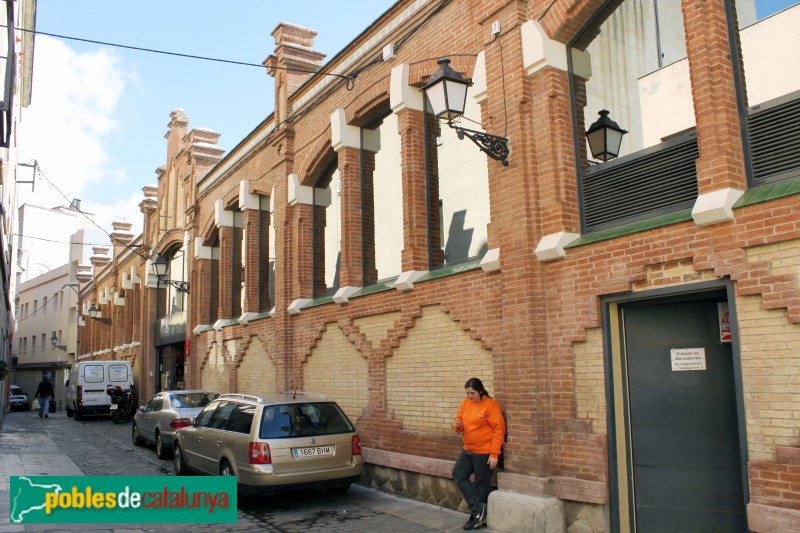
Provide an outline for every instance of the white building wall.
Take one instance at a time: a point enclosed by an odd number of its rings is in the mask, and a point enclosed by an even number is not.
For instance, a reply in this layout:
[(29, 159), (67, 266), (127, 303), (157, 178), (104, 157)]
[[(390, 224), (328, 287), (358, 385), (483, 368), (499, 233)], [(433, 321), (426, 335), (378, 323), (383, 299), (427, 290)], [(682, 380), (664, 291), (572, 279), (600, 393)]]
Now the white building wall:
[[(800, 3), (790, 8), (742, 29), (740, 33), (748, 103), (751, 106), (800, 90), (800, 36)], [(687, 58), (640, 78), (639, 85), (643, 122), (643, 147), (652, 146), (661, 142), (663, 137), (694, 126), (694, 117)]]

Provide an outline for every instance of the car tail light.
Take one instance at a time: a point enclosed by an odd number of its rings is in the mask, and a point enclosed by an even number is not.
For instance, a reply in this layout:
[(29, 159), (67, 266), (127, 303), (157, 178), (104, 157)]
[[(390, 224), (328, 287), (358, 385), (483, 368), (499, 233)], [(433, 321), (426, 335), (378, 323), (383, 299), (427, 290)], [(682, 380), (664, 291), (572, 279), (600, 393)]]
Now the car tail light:
[(357, 456), (362, 454), (360, 442), (360, 439), (358, 435), (354, 435), (352, 438), (352, 454), (353, 456)]
[(250, 464), (271, 464), (271, 456), (269, 446), (266, 442), (250, 442), (248, 446), (248, 458)]
[(171, 421), (169, 427), (176, 430), (179, 429), (191, 426), (193, 422), (188, 418), (178, 418)]
[(77, 401), (78, 405), (82, 405), (82, 385), (78, 385), (77, 388)]

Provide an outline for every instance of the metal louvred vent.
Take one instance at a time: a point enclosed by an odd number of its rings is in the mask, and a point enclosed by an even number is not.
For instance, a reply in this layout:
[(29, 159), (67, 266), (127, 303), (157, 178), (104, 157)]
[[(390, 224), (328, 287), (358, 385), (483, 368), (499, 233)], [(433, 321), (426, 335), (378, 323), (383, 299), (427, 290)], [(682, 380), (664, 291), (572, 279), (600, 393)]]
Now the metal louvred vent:
[(754, 179), (757, 184), (800, 175), (800, 99), (794, 94), (795, 100), (785, 101), (779, 100), (751, 108), (748, 118), (748, 127)]
[(690, 133), (635, 154), (630, 159), (623, 158), (588, 169), (583, 177), (582, 192), (584, 231), (591, 232), (671, 212), (692, 206), (697, 196), (697, 185), (695, 161), (698, 156), (696, 133)]

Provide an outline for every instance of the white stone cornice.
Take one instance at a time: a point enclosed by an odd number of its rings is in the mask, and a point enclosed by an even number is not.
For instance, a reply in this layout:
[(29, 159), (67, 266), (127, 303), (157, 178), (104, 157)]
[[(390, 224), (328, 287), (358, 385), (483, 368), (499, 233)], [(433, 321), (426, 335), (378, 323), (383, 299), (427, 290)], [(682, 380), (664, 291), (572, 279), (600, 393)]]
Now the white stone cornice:
[(395, 115), (405, 109), (412, 109), (420, 111), (424, 110), (424, 103), (423, 92), (415, 87), (409, 85), (409, 64), (401, 64), (391, 69), (390, 88), (390, 106)]
[(343, 304), (348, 302), (350, 297), (354, 294), (361, 290), (361, 287), (345, 286), (347, 287), (340, 287), (335, 294), (332, 299), (335, 303), (339, 304)]
[(141, 279), (136, 270), (134, 266), (131, 266), (130, 276), (131, 284), (137, 284), (141, 286)]
[(548, 261), (563, 258), (565, 255), (564, 247), (578, 238), (578, 234), (561, 231), (543, 237), (538, 244), (535, 250), (535, 254), (540, 261)]
[(221, 318), (223, 319), (219, 319), (212, 325), (213, 329), (218, 331), (223, 329), (222, 328), (231, 320), (229, 319)]
[(196, 326), (193, 330), (193, 335), (197, 335), (208, 330), (211, 326), (203, 324), (201, 324)]
[(202, 245), (202, 237), (196, 237), (195, 240), (194, 250), (195, 256), (195, 260), (200, 260), (204, 259), (208, 260), (212, 259), (211, 247)]
[(115, 306), (124, 306), (125, 304), (125, 298), (121, 296), (118, 292), (114, 292), (114, 295), (113, 302)]
[(250, 312), (246, 312), (241, 315), (238, 320), (239, 323), (245, 325), (250, 324), (248, 323), (258, 317), (258, 313)]
[(485, 57), (485, 51), (481, 51), (477, 56), (472, 78), (472, 84), (471, 91), (476, 102), (480, 104), (484, 103), (487, 98), (486, 62)]
[(309, 299), (295, 299), (290, 305), (287, 309), (287, 312), (291, 315), (295, 315), (300, 314), (302, 308), (313, 300)]
[(480, 262), (480, 266), (483, 271), (488, 273), (498, 271), (500, 270), (500, 249), (498, 248), (488, 250)]
[(233, 211), (227, 210), (224, 207), (224, 202), (221, 198), (216, 201), (214, 205), (215, 209), (215, 225), (217, 228), (222, 227), (234, 227), (234, 216)]
[(699, 226), (703, 226), (732, 221), (734, 220), (732, 206), (740, 199), (744, 192), (733, 188), (725, 188), (698, 196), (692, 210), (692, 216), (695, 223)]
[(158, 288), (160, 285), (157, 276), (153, 273), (152, 260), (148, 259), (145, 265), (145, 281), (144, 288)]
[(260, 195), (251, 193), (249, 191), (250, 179), (244, 179), (240, 181), (239, 200), (239, 208), (242, 210), (262, 210)]
[[(533, 20), (529, 20), (522, 24), (521, 29), (523, 64), (527, 74), (531, 76), (547, 67), (555, 68), (568, 72), (567, 49), (564, 43), (550, 39), (540, 24)], [(572, 53), (573, 63), (573, 73), (587, 80), (591, 77), (591, 63), (588, 53), (573, 49)]]
[(331, 192), (330, 188), (315, 188), (301, 185), (298, 176), (293, 173), (288, 176), (287, 182), (288, 202), (291, 206), (299, 204), (327, 207), (331, 204)]
[[(343, 147), (358, 148), (362, 148), (362, 141), (361, 128), (347, 124), (346, 113), (344, 109), (338, 108), (331, 115), (331, 140), (333, 149), (337, 152)], [(365, 129), (363, 131), (363, 149), (372, 152), (378, 152), (380, 149), (380, 136), (378, 130)]]
[(407, 271), (400, 274), (400, 275), (395, 282), (394, 287), (400, 291), (406, 291), (414, 288), (414, 283), (428, 273), (428, 271)]
[(130, 282), (129, 274), (123, 271), (122, 276), (122, 289), (128, 289), (128, 290), (133, 288), (133, 285), (131, 281)]

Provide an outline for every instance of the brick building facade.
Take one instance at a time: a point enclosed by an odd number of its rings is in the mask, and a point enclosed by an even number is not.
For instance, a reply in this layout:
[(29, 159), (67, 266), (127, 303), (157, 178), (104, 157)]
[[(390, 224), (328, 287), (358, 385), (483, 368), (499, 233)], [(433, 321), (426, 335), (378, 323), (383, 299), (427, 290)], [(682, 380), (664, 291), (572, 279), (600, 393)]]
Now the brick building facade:
[[(575, 531), (648, 531), (650, 524), (763, 531), (800, 531), (800, 427), (795, 410), (800, 329), (800, 163), (795, 152), (779, 171), (759, 171), (760, 138), (756, 123), (792, 99), (763, 105), (758, 114), (748, 114), (735, 5), (727, 0), (681, 2), (694, 123), (690, 131), (614, 161), (590, 166), (584, 135), (591, 114), (583, 108), (592, 97), (588, 49), (628, 1), (400, 1), (323, 67), (346, 78), (307, 73), (322, 67), (324, 55), (312, 49), (315, 32), (285, 23), (275, 29), (276, 52), (263, 62), (276, 87), (275, 112), (224, 156), (214, 131), (189, 128), (187, 115), (176, 109), (167, 128), (167, 164), (158, 170), (158, 188), (145, 188), (143, 236), (117, 248), (109, 265), (97, 265), (82, 289), (83, 310), (96, 303), (111, 325), (85, 318), (80, 335), (83, 357), (131, 359), (144, 397), (164, 387), (198, 387), (263, 395), (296, 388), (324, 393), (339, 402), (358, 424), (368, 465), (367, 483), (461, 509), (465, 508), (448, 477), (461, 440), (449, 429), (468, 378), (478, 376), (504, 408), (509, 428), (503, 463), (490, 505), (491, 526), (499, 531), (533, 531), (544, 515)], [(484, 131), (509, 138), (509, 166), (487, 158), (487, 245), (479, 255), (448, 262), (439, 198), (445, 154), (436, 146), (448, 128), (426, 116), (421, 90), (443, 56), (470, 80)], [(399, 274), (382, 279), (376, 256), (383, 234), (378, 220), (384, 205), (402, 204), (402, 249), (396, 249)], [(386, 117), (396, 118), (401, 195), (389, 199), (376, 192)], [(689, 199), (670, 200), (676, 155), (654, 167), (636, 167), (678, 145), (689, 146)], [(189, 282), (188, 293), (157, 279), (150, 270), (156, 253), (170, 260), (170, 280)], [(326, 277), (332, 224), (340, 230), (335, 284)], [(328, 208), (333, 194), (342, 207), (336, 221)], [(634, 185), (613, 181), (623, 170)], [(797, 132), (779, 142), (798, 143)], [(467, 139), (461, 150), (478, 151)]]

